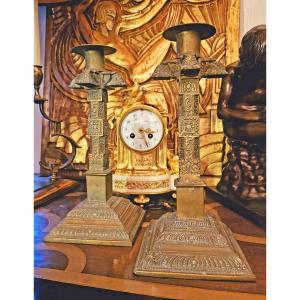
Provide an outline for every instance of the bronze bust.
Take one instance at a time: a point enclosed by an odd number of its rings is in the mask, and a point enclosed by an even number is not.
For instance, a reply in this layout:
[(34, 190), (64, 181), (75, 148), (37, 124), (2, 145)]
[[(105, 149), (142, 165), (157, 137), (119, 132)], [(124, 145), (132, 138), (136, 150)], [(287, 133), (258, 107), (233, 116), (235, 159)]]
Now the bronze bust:
[(223, 120), (224, 133), (227, 138), (230, 149), (227, 155), (228, 160), (223, 167), (222, 176), (217, 188), (221, 192), (229, 196), (241, 200), (265, 200), (266, 196), (266, 25), (259, 25), (247, 32), (243, 38), (240, 49), (240, 60), (228, 66), (227, 69), (228, 74), (223, 80), (218, 105), (218, 117)]

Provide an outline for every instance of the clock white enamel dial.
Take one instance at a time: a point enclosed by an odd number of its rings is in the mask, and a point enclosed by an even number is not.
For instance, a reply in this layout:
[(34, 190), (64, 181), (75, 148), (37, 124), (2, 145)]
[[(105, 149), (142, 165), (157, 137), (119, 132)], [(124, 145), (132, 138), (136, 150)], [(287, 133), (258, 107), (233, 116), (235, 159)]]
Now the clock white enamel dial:
[(123, 142), (127, 147), (135, 151), (141, 152), (145, 152), (150, 151), (157, 147), (160, 143), (164, 135), (164, 125), (159, 113), (154, 110), (147, 107), (135, 107), (135, 108), (127, 112), (120, 122), (120, 135)]

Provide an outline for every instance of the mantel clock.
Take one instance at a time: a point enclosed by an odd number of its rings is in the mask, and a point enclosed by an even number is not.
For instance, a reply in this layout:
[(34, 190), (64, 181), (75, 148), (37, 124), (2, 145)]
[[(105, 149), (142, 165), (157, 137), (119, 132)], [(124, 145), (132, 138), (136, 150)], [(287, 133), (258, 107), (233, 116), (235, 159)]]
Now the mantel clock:
[(165, 130), (165, 128), (162, 117), (160, 115), (156, 110), (150, 107), (144, 106), (140, 106), (132, 108), (125, 113), (120, 121), (119, 130), (120, 137), (123, 143), (131, 150), (135, 151), (139, 153), (146, 153), (155, 149), (159, 145), (163, 138)]
[(138, 195), (135, 199), (136, 202), (141, 204), (149, 202), (149, 198), (144, 195), (162, 193), (170, 191), (170, 177), (167, 165), (167, 113), (161, 112), (153, 106), (144, 104), (136, 104), (125, 108), (116, 119), (117, 133), (117, 159), (115, 172), (113, 181), (114, 187), (114, 191), (126, 194), (134, 194)]

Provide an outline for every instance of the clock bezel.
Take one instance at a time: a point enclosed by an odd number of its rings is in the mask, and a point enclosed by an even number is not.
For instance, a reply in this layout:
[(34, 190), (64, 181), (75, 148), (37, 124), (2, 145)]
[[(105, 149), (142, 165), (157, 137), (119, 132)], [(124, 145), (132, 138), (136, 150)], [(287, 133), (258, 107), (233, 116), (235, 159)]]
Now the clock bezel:
[[(121, 115), (119, 123), (119, 127), (118, 129), (120, 138), (125, 147), (131, 150), (140, 154), (146, 154), (152, 152), (157, 149), (160, 145), (166, 133), (166, 127), (162, 117), (158, 110), (152, 107), (153, 106), (143, 105), (136, 105), (134, 106), (129, 108)], [(136, 110), (141, 110), (139, 109), (147, 110), (157, 115), (163, 127), (163, 133), (161, 138), (155, 147), (152, 148), (148, 150), (141, 150), (135, 149), (126, 144), (126, 143), (123, 138), (122, 134), (121, 129), (122, 124), (127, 115)]]

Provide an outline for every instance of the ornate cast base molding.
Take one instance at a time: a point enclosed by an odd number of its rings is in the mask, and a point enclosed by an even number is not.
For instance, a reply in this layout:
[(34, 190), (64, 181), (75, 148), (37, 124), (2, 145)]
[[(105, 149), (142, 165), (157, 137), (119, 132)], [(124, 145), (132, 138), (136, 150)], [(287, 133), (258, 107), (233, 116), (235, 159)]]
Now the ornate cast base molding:
[(191, 279), (224, 280), (249, 281), (255, 281), (255, 277), (232, 233), (226, 225), (207, 215), (200, 219), (192, 219), (178, 220), (176, 213), (167, 213), (157, 220), (152, 222), (144, 237), (134, 270), (135, 275)]
[(46, 242), (76, 243), (81, 244), (106, 245), (121, 246), (132, 246), (134, 238), (143, 219), (145, 212), (142, 208), (131, 203), (128, 199), (113, 196), (106, 202), (102, 202), (95, 200), (86, 200), (82, 202), (69, 212), (63, 221), (48, 234), (45, 239)]
[(116, 192), (126, 194), (143, 194), (141, 195), (150, 194), (156, 194), (169, 192), (171, 190), (170, 183), (170, 176), (169, 174), (149, 176), (150, 175), (141, 176), (121, 175), (117, 174), (113, 174), (113, 191)]

